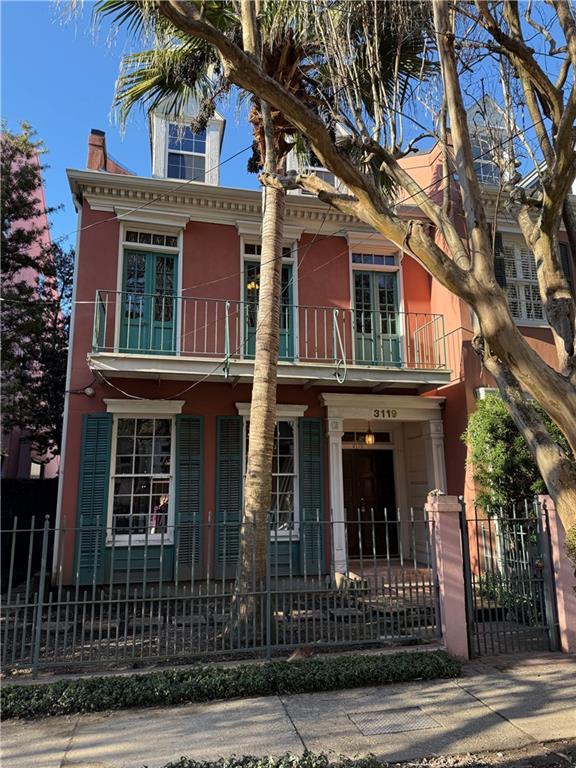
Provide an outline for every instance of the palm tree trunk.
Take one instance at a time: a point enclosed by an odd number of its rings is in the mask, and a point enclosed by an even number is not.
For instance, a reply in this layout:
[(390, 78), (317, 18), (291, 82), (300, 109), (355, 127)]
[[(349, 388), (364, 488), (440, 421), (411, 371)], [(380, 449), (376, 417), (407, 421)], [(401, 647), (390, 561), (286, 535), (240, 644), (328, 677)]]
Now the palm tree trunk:
[(283, 230), (285, 207), (285, 190), (264, 184), (263, 191), (264, 208), (262, 226), (262, 244), (259, 301), (257, 323), (254, 373), (250, 415), (250, 427), (246, 474), (244, 488), (244, 513), (241, 531), (238, 592), (243, 595), (265, 579), (269, 545), (270, 529), (268, 514), (271, 508), (272, 476), (272, 460), (276, 419), (277, 368), (279, 349), (280, 327), (280, 300)]

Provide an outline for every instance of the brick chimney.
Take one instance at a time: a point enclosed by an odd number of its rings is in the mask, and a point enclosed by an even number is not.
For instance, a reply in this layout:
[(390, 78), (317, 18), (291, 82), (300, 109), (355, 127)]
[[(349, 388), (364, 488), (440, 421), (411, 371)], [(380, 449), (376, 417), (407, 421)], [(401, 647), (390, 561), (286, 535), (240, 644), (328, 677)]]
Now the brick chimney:
[(96, 129), (92, 129), (88, 141), (88, 151), (87, 168), (91, 170), (106, 171), (108, 163), (107, 158), (105, 135), (104, 131)]

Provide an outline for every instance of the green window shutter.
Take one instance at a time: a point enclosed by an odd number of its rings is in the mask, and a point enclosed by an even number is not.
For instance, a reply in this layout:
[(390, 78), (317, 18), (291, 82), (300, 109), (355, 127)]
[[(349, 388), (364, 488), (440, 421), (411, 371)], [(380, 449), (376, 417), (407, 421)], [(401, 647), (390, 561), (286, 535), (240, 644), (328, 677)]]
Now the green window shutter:
[(562, 268), (569, 285), (571, 291), (574, 292), (574, 283), (572, 267), (571, 261), (572, 262), (569, 245), (566, 243), (560, 243), (560, 255)]
[(176, 455), (175, 478), (175, 533), (177, 577), (183, 579), (191, 579), (200, 559), (202, 510), (203, 500), (203, 421), (201, 417), (184, 415), (177, 415), (176, 420)]
[(237, 564), (239, 549), (239, 533), (242, 510), (243, 482), (243, 419), (239, 416), (217, 418), (217, 451), (216, 504), (217, 508), (216, 521), (217, 528), (216, 535), (217, 559), (228, 564)]
[(317, 572), (321, 563), (323, 553), (322, 542), (322, 527), (323, 507), (322, 501), (323, 493), (323, 433), (321, 420), (316, 418), (299, 418), (299, 477), (301, 533), (300, 531), (302, 556), (305, 560), (307, 569), (311, 573)]
[(107, 521), (112, 425), (112, 415), (106, 414), (84, 415), (83, 422), (77, 516), (76, 559), (76, 572), (80, 584), (98, 583), (102, 581), (103, 575), (105, 536)]
[(504, 288), (506, 285), (506, 281), (505, 260), (502, 251), (502, 233), (496, 232), (494, 244), (494, 271), (496, 280), (500, 287)]

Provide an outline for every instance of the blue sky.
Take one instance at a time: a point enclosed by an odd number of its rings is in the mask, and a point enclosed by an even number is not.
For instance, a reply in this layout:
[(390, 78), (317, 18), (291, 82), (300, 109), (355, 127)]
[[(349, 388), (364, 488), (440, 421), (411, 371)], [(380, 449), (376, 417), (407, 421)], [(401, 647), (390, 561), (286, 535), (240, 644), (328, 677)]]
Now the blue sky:
[[(76, 219), (65, 172), (66, 168), (85, 168), (88, 134), (93, 127), (105, 130), (109, 152), (136, 174), (150, 175), (150, 157), (147, 123), (143, 113), (135, 112), (123, 136), (110, 113), (121, 54), (138, 48), (136, 41), (121, 35), (111, 45), (106, 28), (94, 35), (91, 23), (91, 3), (86, 2), (80, 16), (66, 23), (63, 17), (63, 4), (22, 0), (0, 0), (2, 28), (1, 42), (2, 46), (1, 113), (11, 130), (15, 130), (21, 120), (30, 122), (49, 151), (46, 161), (51, 167), (44, 173), (47, 201), (50, 206), (64, 205), (64, 209), (52, 216), (52, 237), (56, 239), (76, 230)], [(249, 144), (251, 140), (248, 125), (238, 120), (233, 111), (224, 113), (227, 120), (222, 156), (223, 160)], [(258, 187), (256, 177), (246, 173), (247, 152), (221, 167), (221, 183), (226, 186)], [(62, 245), (75, 245), (75, 237), (73, 233)]]

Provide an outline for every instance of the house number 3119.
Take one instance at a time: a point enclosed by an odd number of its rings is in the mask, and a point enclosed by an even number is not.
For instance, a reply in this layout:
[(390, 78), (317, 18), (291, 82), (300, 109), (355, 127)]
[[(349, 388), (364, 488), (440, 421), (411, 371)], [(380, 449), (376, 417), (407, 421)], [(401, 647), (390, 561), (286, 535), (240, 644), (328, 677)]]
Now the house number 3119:
[(373, 414), (373, 418), (378, 418), (395, 419), (398, 415), (398, 411), (395, 409), (374, 409)]

